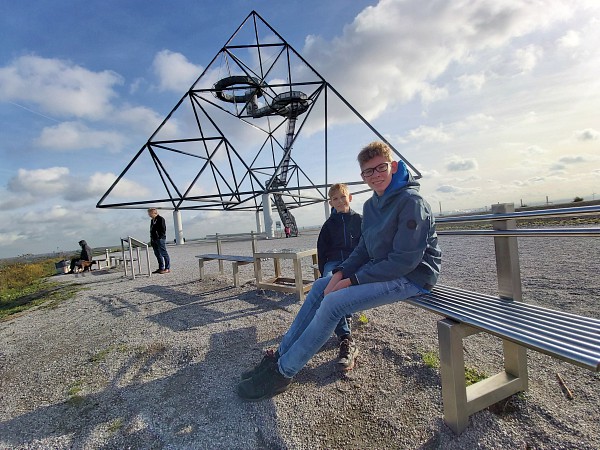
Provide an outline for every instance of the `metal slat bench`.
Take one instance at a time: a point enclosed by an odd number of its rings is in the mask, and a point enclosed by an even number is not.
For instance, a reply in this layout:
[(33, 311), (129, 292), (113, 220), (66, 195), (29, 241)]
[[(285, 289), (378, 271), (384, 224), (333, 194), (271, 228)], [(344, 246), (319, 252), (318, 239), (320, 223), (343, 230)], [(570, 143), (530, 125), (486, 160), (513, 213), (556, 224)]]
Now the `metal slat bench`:
[[(469, 416), (515, 393), (526, 390), (528, 386), (525, 347), (594, 371), (600, 371), (600, 320), (545, 308), (516, 301), (445, 286), (436, 286), (431, 293), (408, 299), (408, 303), (447, 317), (438, 322), (438, 334), (440, 353), (440, 367), (445, 421), (456, 433), (460, 433), (468, 424)], [(505, 370), (496, 375), (469, 386), (465, 382), (463, 338), (482, 331), (504, 339)]]
[[(406, 300), (410, 304), (444, 316), (437, 324), (440, 356), (440, 370), (445, 423), (456, 433), (460, 433), (467, 427), (470, 415), (518, 392), (528, 390), (527, 348), (596, 372), (600, 371), (600, 320), (546, 308), (522, 302), (521, 278), (517, 240), (518, 236), (540, 237), (547, 236), (600, 236), (600, 229), (589, 228), (565, 229), (516, 229), (516, 219), (529, 218), (590, 215), (600, 213), (600, 208), (594, 206), (551, 210), (515, 212), (512, 204), (492, 204), (492, 214), (443, 218), (437, 221), (451, 223), (491, 221), (492, 230), (475, 229), (438, 231), (439, 235), (486, 235), (494, 237), (494, 242), (498, 283), (498, 295), (494, 296), (446, 286), (435, 286), (430, 294), (425, 294)], [(504, 371), (466, 387), (463, 342), (466, 337), (483, 331), (503, 340)]]
[[(254, 257), (250, 256), (224, 255), (222, 254), (204, 254), (196, 256), (199, 262), (199, 279), (203, 281), (204, 275), (204, 261), (218, 260), (222, 265), (222, 261), (228, 261), (232, 262), (234, 286), (238, 287), (240, 285), (239, 276), (239, 266), (254, 263)], [(220, 274), (224, 273), (220, 264)]]

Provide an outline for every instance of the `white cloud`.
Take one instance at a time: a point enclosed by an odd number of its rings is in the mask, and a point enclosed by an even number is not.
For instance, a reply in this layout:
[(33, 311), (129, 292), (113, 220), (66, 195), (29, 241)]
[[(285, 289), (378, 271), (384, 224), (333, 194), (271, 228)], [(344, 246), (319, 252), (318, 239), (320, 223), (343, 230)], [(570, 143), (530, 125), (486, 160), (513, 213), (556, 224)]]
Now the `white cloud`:
[(45, 169), (35, 169), (31, 170), (23, 169), (19, 169), (17, 175), (8, 181), (8, 187), (10, 191), (28, 193), (34, 196), (42, 196), (42, 198), (63, 193), (69, 185), (69, 169), (65, 167), (53, 167)]
[(545, 153), (546, 153), (546, 150), (537, 145), (533, 145), (528, 147), (521, 151), (523, 153), (527, 155), (533, 156), (538, 155)]
[[(149, 190), (136, 182), (123, 178), (122, 178), (111, 193), (112, 196), (124, 198), (129, 197), (139, 198), (150, 195)], [(112, 173), (97, 173), (92, 174), (88, 183), (88, 192), (94, 196), (104, 194), (118, 177)]]
[(568, 164), (574, 164), (587, 162), (588, 160), (585, 156), (577, 155), (568, 155), (570, 156), (565, 156), (560, 158), (559, 160), (561, 163)]
[[(479, 52), (500, 47), (517, 38), (541, 29), (558, 20), (563, 20), (573, 14), (568, 5), (555, 1), (545, 2), (544, 7), (531, 7), (525, 2), (502, 2), (492, 1), (436, 3), (436, 8), (431, 8), (428, 3), (417, 0), (398, 1), (382, 0), (376, 5), (365, 8), (344, 30), (343, 35), (329, 42), (318, 36), (307, 36), (302, 54), (362, 114), (370, 120), (376, 118), (392, 105), (420, 97), (424, 101), (431, 101), (430, 93), (442, 88), (437, 85), (438, 78), (453, 64), (475, 59)], [(519, 51), (520, 70), (531, 70), (541, 55), (541, 49), (534, 46)]]
[(570, 48), (579, 47), (581, 43), (581, 38), (580, 33), (574, 30), (570, 30), (556, 41), (559, 47), (566, 48)]
[(476, 91), (476, 92), (480, 91), (484, 84), (485, 84), (486, 78), (485, 74), (482, 72), (478, 72), (480, 73), (467, 75), (462, 75), (457, 78), (457, 80), (461, 89), (471, 91)]
[[(68, 168), (64, 167), (51, 167), (53, 168), (31, 170), (19, 169), (18, 174), (8, 181), (8, 189), (14, 195), (1, 203), (12, 209), (29, 204), (45, 202), (49, 197), (60, 197), (69, 201), (78, 201), (98, 198), (108, 190), (111, 185), (117, 178), (116, 174), (95, 172), (89, 179), (72, 176)], [(111, 193), (114, 197), (129, 198), (141, 198), (150, 194), (149, 190), (134, 181), (123, 178)], [(24, 200), (23, 205), (19, 205), (20, 198)]]
[(83, 118), (96, 119), (107, 116), (112, 109), (110, 101), (116, 94), (113, 87), (122, 83), (121, 77), (112, 71), (93, 72), (69, 61), (40, 57), (31, 55), (17, 58), (8, 65), (0, 68), (0, 100), (22, 102), (37, 105), (46, 113), (63, 117), (68, 116), (74, 116)]
[(79, 122), (64, 122), (55, 126), (49, 127), (45, 127), (36, 142), (39, 146), (59, 151), (73, 151), (83, 149), (105, 149), (109, 152), (114, 153), (122, 150), (126, 141), (125, 137), (116, 132), (110, 131), (99, 131), (91, 129)]
[(433, 127), (423, 126), (418, 127), (418, 128), (411, 130), (408, 134), (411, 139), (415, 140), (419, 140), (425, 142), (447, 142), (451, 140), (451, 135), (444, 131), (443, 126)]
[(2, 189), (0, 192), (0, 210), (4, 211), (9, 210), (18, 209), (35, 203), (39, 200), (29, 193), (17, 192), (13, 192), (8, 190)]
[(188, 61), (184, 55), (167, 50), (162, 50), (156, 54), (153, 63), (153, 68), (155, 73), (159, 79), (159, 89), (162, 91), (173, 91), (179, 93), (187, 91), (193, 83), (200, 75), (203, 69), (201, 66), (197, 66)]
[(575, 136), (578, 140), (583, 141), (593, 141), (600, 140), (600, 132), (596, 130), (591, 128), (587, 128), (587, 129), (580, 130), (575, 132)]
[(440, 185), (435, 191), (445, 194), (451, 194), (454, 196), (462, 196), (471, 195), (480, 190), (477, 188), (468, 188), (450, 185)]
[(514, 56), (513, 63), (517, 70), (522, 73), (528, 73), (532, 71), (535, 67), (543, 55), (543, 49), (539, 46), (531, 44), (525, 47), (526, 48), (517, 49)]
[(473, 158), (462, 158), (457, 156), (453, 156), (446, 164), (446, 169), (452, 172), (463, 171), (476, 170), (478, 169), (478, 165), (477, 161)]

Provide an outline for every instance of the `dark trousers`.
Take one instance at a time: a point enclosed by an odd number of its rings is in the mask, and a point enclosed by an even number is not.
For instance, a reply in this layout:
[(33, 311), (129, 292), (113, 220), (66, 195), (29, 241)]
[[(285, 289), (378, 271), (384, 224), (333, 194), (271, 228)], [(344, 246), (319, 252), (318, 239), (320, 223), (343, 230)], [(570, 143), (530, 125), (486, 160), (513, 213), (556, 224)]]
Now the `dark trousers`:
[(160, 239), (157, 241), (153, 241), (151, 242), (154, 253), (157, 259), (158, 264), (160, 270), (166, 269), (170, 269), (170, 260), (169, 255), (166, 248), (166, 239)]

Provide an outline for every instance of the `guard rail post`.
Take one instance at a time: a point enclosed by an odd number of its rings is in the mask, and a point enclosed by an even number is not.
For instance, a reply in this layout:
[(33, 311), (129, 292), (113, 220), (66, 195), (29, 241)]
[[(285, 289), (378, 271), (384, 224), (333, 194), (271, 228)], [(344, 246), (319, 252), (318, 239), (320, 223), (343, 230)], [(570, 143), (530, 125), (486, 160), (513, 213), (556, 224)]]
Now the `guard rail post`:
[[(466, 388), (463, 343), (463, 338), (479, 332), (475, 328), (449, 319), (438, 321), (438, 333), (440, 345), (440, 367), (445, 421), (455, 433), (459, 433), (467, 427), (470, 415), (513, 394), (527, 389), (528, 381), (526, 348), (503, 339), (504, 371)], [(522, 296), (520, 270), (517, 240), (516, 236), (495, 236), (495, 251), (499, 296), (510, 301), (522, 301)], [(516, 230), (516, 220), (509, 218), (495, 220), (491, 218), (494, 230)], [(514, 212), (514, 204), (498, 204), (492, 206), (492, 214), (502, 214)]]
[[(215, 234), (217, 250), (217, 254), (221, 255), (222, 253), (221, 241), (218, 233)], [(222, 276), (224, 273), (224, 268), (223, 261), (219, 259), (218, 262), (219, 270), (219, 272)]]

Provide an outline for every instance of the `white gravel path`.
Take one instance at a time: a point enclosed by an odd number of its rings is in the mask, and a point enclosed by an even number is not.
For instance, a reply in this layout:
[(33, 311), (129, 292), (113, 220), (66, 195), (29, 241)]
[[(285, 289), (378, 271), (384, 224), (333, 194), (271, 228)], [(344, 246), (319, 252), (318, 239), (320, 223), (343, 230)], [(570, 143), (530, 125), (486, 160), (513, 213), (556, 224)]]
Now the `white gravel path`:
[[(208, 279), (198, 283), (197, 253), (215, 253), (215, 245), (189, 243), (168, 249), (172, 257), (172, 274), (127, 279), (119, 269), (96, 271), (86, 276), (63, 275), (52, 278), (85, 285), (76, 297), (53, 308), (40, 308), (0, 323), (0, 448), (49, 448), (362, 449), (569, 448), (600, 449), (599, 413), (600, 387), (598, 374), (529, 351), (530, 391), (472, 416), (470, 427), (458, 437), (443, 424), (439, 372), (423, 363), (423, 354), (438, 351), (435, 325), (438, 317), (402, 303), (367, 311), (368, 324), (355, 329), (361, 352), (358, 366), (346, 377), (335, 371), (336, 342), (333, 338), (309, 363), (288, 392), (261, 403), (243, 403), (234, 392), (241, 371), (259, 361), (263, 349), (276, 345), (300, 306), (293, 295), (255, 290), (252, 265), (239, 268), (244, 285), (235, 289), (231, 282), (231, 264), (225, 263), (226, 276), (217, 276), (217, 262), (207, 263)], [(520, 242), (525, 300), (599, 317), (598, 240), (585, 239), (565, 246), (555, 238), (542, 244), (533, 240)], [(492, 240), (442, 237), (440, 241), (444, 252), (443, 283), (493, 293), (496, 287)], [(487, 336), (474, 336), (467, 341), (467, 366), (489, 374), (500, 370), (500, 342)], [(316, 233), (295, 238), (259, 241), (259, 249), (315, 247)], [(249, 241), (223, 244), (223, 253), (252, 255)], [(576, 398), (568, 401), (556, 380), (559, 372)], [(570, 281), (587, 269), (590, 274), (583, 283)], [(306, 277), (311, 273), (306, 260)]]

